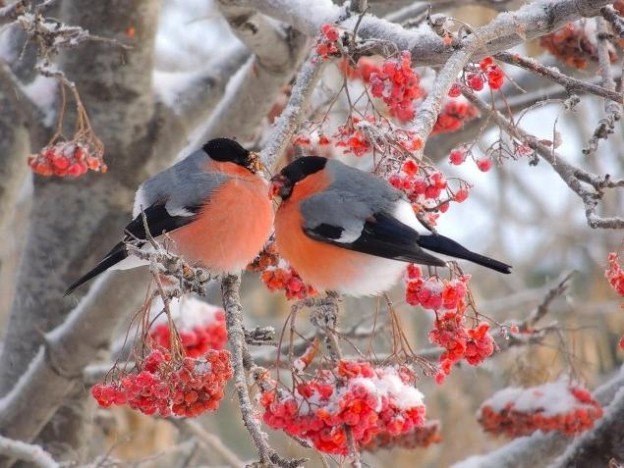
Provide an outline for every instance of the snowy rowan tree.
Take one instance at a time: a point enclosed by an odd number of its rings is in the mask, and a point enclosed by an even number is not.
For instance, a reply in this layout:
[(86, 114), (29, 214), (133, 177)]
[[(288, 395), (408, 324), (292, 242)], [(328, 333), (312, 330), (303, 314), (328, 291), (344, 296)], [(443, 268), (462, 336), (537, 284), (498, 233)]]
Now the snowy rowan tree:
[[(624, 346), (624, 321), (620, 305), (624, 294), (624, 173), (621, 154), (622, 74), (624, 55), (624, 2), (601, 0), (366, 1), (296, 0), (134, 0), (0, 0), (0, 229), (4, 240), (0, 253), (1, 324), (5, 325), (0, 348), (0, 466), (121, 465), (146, 462), (155, 466), (242, 465), (269, 466), (451, 466), (621, 466), (624, 462), (624, 377), (620, 369)], [(150, 268), (106, 273), (71, 296), (63, 296), (67, 287), (114, 246), (129, 219), (136, 186), (208, 140), (225, 135), (260, 153), (267, 176), (302, 155), (323, 155), (373, 173), (403, 192), (423, 225), (514, 265), (513, 275), (504, 276), (459, 262), (446, 269), (406, 264), (404, 278), (389, 295), (357, 300), (314, 289), (280, 256), (272, 239), (243, 274), (218, 278), (170, 253), (164, 243), (145, 256)]]

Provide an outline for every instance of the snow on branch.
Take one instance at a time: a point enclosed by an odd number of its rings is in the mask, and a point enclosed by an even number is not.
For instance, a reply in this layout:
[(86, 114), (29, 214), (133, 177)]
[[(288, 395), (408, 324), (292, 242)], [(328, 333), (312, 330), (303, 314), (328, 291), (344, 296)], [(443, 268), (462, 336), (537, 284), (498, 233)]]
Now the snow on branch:
[(0, 400), (0, 432), (6, 436), (27, 441), (33, 440), (68, 393), (76, 385), (82, 383), (82, 372), (87, 365), (94, 360), (99, 351), (108, 347), (108, 343), (119, 322), (123, 317), (122, 311), (128, 311), (128, 299), (135, 296), (137, 292), (134, 282), (126, 275), (112, 277), (107, 281), (107, 274), (97, 279), (87, 295), (72, 312), (64, 323), (44, 336), (44, 343), (27, 369), (9, 393)]
[(0, 435), (0, 455), (10, 458), (32, 463), (33, 466), (44, 468), (56, 468), (60, 466), (52, 457), (49, 453), (44, 450), (39, 446), (30, 444), (16, 440), (13, 440)]
[[(516, 11), (502, 13), (485, 28), (498, 28), (502, 34), (494, 37), (486, 37), (480, 34), (482, 28), (477, 29), (464, 40), (468, 41), (473, 35), (481, 38), (481, 46), (478, 50), (478, 55), (491, 55), (552, 31), (566, 23), (584, 17), (596, 16), (600, 9), (611, 2), (607, 0), (542, 0), (527, 4)], [(410, 50), (415, 65), (441, 65), (447, 62), (454, 52), (465, 47), (464, 43), (446, 45), (442, 38), (430, 31), (410, 30), (367, 14), (358, 26), (358, 36), (364, 40), (394, 43), (399, 50)], [(322, 24), (338, 22), (344, 13), (344, 9), (335, 5), (329, 0), (257, 0), (253, 2), (249, 0), (238, 0), (234, 3), (241, 6), (253, 6), (263, 13), (285, 22), (305, 33), (312, 36), (317, 34)], [(354, 26), (359, 18), (352, 18), (341, 25), (345, 27)]]
[[(558, 433), (545, 434), (541, 432), (537, 432), (530, 436), (518, 438), (494, 451), (484, 455), (473, 456), (455, 464), (452, 468), (488, 468), (494, 466), (502, 468), (530, 468), (549, 465), (570, 443), (570, 438)], [(596, 434), (599, 430), (613, 443), (611, 447), (621, 446), (622, 434), (622, 428), (621, 421), (623, 416), (624, 400), (624, 373), (621, 369), (615, 376), (600, 386), (593, 392), (593, 396), (603, 405), (610, 405), (606, 410), (605, 416), (597, 422), (595, 428), (580, 436), (577, 436), (574, 442), (561, 458), (557, 460), (557, 466), (607, 466), (608, 461), (591, 463), (592, 456), (600, 457), (600, 453), (591, 450), (584, 463), (580, 463), (581, 459), (571, 458), (573, 452), (582, 457), (581, 448), (586, 444), (590, 444), (593, 439), (597, 441)], [(613, 452), (605, 449), (602, 455), (609, 454), (613, 457)], [(606, 428), (610, 428), (614, 432), (608, 433)]]
[(267, 146), (262, 150), (261, 155), (262, 160), (267, 167), (271, 167), (277, 163), (289, 144), (291, 139), (298, 127), (304, 117), (305, 109), (324, 68), (324, 63), (314, 52), (306, 61), (299, 71), (287, 105), (274, 126), (269, 137)]

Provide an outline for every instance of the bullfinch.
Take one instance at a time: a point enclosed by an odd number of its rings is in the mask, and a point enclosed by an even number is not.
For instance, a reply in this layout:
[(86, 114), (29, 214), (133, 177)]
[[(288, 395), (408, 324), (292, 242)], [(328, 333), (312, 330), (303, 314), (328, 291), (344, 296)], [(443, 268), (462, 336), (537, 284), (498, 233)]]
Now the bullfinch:
[(137, 247), (147, 249), (149, 245), (144, 224), (144, 214), (149, 232), (155, 239), (166, 233), (172, 241), (170, 251), (181, 256), (192, 265), (204, 267), (214, 273), (235, 273), (243, 269), (260, 251), (273, 230), (273, 206), (267, 194), (268, 183), (257, 174), (260, 167), (258, 156), (234, 141), (226, 138), (217, 138), (209, 141), (202, 147), (174, 165), (150, 178), (140, 186), (136, 194), (133, 213), (134, 218), (125, 228), (125, 235), (94, 268), (71, 285), (66, 294), (108, 269), (127, 269), (147, 264), (147, 262), (129, 254), (126, 243), (132, 243)]
[(447, 266), (446, 262), (422, 249), (470, 261), (503, 273), (511, 273), (509, 265), (470, 251), (453, 240), (438, 234), (419, 234), (417, 230), (420, 226), (413, 209), (404, 194), (383, 180), (337, 161), (317, 156), (308, 156), (296, 160), (283, 168), (279, 174), (272, 178), (271, 194), (282, 199), (275, 217), (275, 239), (278, 252), (285, 258), (307, 283), (319, 290), (335, 291), (354, 296), (375, 295), (391, 288), (405, 271), (405, 262), (442, 267)]

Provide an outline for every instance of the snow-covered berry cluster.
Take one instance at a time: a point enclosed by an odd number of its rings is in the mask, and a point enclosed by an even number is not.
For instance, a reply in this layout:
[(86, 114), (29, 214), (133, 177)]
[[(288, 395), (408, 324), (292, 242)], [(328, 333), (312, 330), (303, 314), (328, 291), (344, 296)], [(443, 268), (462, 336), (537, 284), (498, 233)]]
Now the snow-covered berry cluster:
[(347, 124), (338, 127), (330, 139), (336, 147), (343, 148), (343, 154), (352, 154), (359, 157), (368, 154), (374, 150), (380, 153), (384, 156), (388, 156), (394, 159), (403, 159), (406, 154), (410, 154), (422, 148), (423, 144), (422, 140), (415, 132), (397, 127), (386, 119), (376, 119), (372, 114), (363, 119), (353, 115)]
[(60, 141), (56, 143), (45, 147), (37, 154), (29, 156), (28, 160), (28, 164), (34, 173), (43, 176), (50, 176), (54, 175), (59, 176), (78, 177), (84, 174), (89, 170), (105, 173), (107, 171), (107, 167), (98, 151), (94, 151), (88, 144), (77, 141)]
[(413, 102), (424, 95), (424, 91), (420, 86), (420, 76), (412, 69), (411, 60), (411, 53), (407, 50), (401, 52), (399, 58), (394, 58), (386, 59), (377, 70), (371, 71), (368, 76), (370, 85), (370, 92), (374, 97), (381, 98), (388, 107), (391, 115), (399, 120), (404, 122), (412, 120), (415, 114)]
[(321, 27), (321, 34), (317, 42), (316, 51), (321, 58), (326, 59), (332, 56), (337, 55), (339, 51), (337, 47), (337, 43), (340, 37), (340, 33), (336, 26), (329, 24), (323, 24)]
[(409, 370), (390, 367), (373, 367), (370, 363), (343, 360), (331, 371), (319, 369), (311, 380), (298, 383), (293, 391), (278, 388), (274, 382), (266, 380), (261, 383), (262, 391), (260, 402), (264, 409), (263, 420), (270, 428), (283, 430), (288, 434), (308, 441), (318, 450), (325, 453), (345, 455), (349, 453), (345, 428), (349, 428), (356, 446), (360, 448), (371, 442), (374, 437), (384, 433), (391, 437), (407, 434), (425, 423), (425, 408), (422, 395), (413, 385), (413, 374)]
[(127, 405), (136, 410), (148, 415), (194, 417), (204, 412), (216, 410), (224, 394), (224, 387), (233, 374), (230, 362), (230, 353), (226, 350), (210, 350), (200, 358), (185, 357), (177, 360), (168, 350), (152, 349), (144, 359), (137, 363), (137, 372), (125, 375), (109, 383), (101, 383), (94, 385), (91, 391), (98, 404), (105, 408), (115, 405)]
[(279, 255), (274, 242), (270, 241), (254, 261), (248, 266), (248, 270), (261, 272), (261, 279), (269, 291), (283, 291), (287, 299), (303, 299), (317, 294), (316, 290), (311, 286), (306, 284), (295, 270), (283, 259)]
[[(540, 38), (539, 44), (554, 56), (568, 65), (580, 69), (584, 69), (588, 67), (589, 62), (598, 62), (598, 55), (595, 37), (596, 33), (595, 28), (586, 23), (578, 22), (568, 23), (558, 30), (553, 33), (545, 35)], [(617, 57), (614, 50), (610, 48), (609, 51), (610, 59), (612, 63), (616, 61)]]
[(416, 265), (409, 265), (407, 269), (406, 282), (406, 301), (412, 305), (419, 305), (423, 308), (433, 310), (435, 314), (434, 328), (429, 332), (429, 339), (432, 343), (442, 347), (445, 351), (441, 354), (439, 370), (435, 377), (437, 382), (441, 383), (450, 372), (452, 365), (461, 360), (465, 360), (468, 364), (477, 365), (493, 354), (495, 347), (494, 341), (489, 332), (490, 325), (482, 321), (472, 328), (466, 326), (467, 299), (469, 275), (463, 275), (450, 280), (443, 280), (437, 276), (423, 277), (421, 268)]
[[(225, 315), (222, 309), (190, 296), (184, 296), (179, 299), (172, 299), (169, 305), (172, 318), (186, 357), (200, 357), (210, 350), (224, 348), (228, 339), (225, 321)], [(176, 333), (171, 328), (169, 321), (165, 315), (161, 314), (154, 322), (149, 331), (149, 337), (154, 348), (172, 349), (171, 337)]]
[(482, 404), (479, 410), (478, 418), (485, 431), (514, 438), (527, 435), (539, 430), (546, 432), (556, 431), (569, 435), (575, 435), (592, 428), (596, 420), (602, 417), (603, 411), (600, 405), (585, 388), (562, 381), (557, 381), (530, 388), (507, 388), (498, 392)]

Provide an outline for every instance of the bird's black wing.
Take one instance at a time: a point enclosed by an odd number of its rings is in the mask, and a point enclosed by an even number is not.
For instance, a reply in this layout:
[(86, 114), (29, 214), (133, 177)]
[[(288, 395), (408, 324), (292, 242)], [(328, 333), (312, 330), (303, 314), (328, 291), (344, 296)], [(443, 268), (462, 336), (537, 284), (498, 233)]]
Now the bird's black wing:
[(125, 234), (124, 239), (113, 247), (96, 266), (69, 286), (64, 295), (70, 294), (78, 287), (97, 276), (129, 256), (126, 247), (126, 242), (132, 242), (139, 248), (144, 244), (147, 237), (145, 226), (147, 223), (147, 228), (152, 237), (157, 237), (165, 233), (173, 231), (192, 222), (197, 216), (201, 206), (185, 207), (183, 215), (171, 215), (167, 210), (165, 204), (156, 204), (147, 208), (130, 222), (125, 228)]
[(343, 240), (344, 228), (333, 224), (323, 223), (313, 227), (305, 227), (304, 231), (310, 238), (351, 250), (389, 259), (434, 266), (446, 266), (446, 262), (422, 250), (418, 244), (419, 235), (415, 230), (398, 220), (389, 213), (379, 212), (370, 216), (364, 221), (360, 235), (354, 240), (347, 241)]

